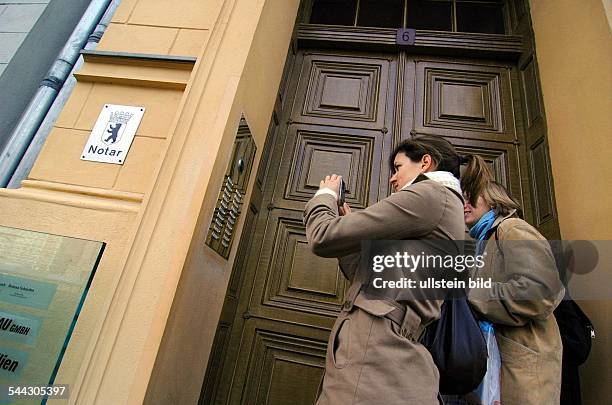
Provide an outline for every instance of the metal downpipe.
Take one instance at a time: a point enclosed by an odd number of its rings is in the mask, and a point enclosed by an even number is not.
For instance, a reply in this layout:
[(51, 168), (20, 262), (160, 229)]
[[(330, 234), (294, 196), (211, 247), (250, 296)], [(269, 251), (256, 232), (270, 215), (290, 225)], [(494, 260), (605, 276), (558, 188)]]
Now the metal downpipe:
[[(68, 100), (77, 82), (74, 73), (79, 70), (83, 63), (83, 57), (79, 56), (69, 76), (66, 80), (33, 138), (23, 157), (22, 157), (7, 186), (9, 188), (19, 188), (22, 180), (26, 179), (32, 168), (42, 148), (56, 121)], [(95, 49), (109, 24), (116, 10), (121, 2), (121, 0), (113, 0), (107, 9), (94, 31), (88, 38), (84, 50), (90, 50)]]
[(0, 155), (0, 187), (6, 187), (39, 128), (79, 57), (80, 53), (88, 38), (100, 21), (112, 0), (92, 0), (58, 57), (53, 64), (13, 130), (5, 148)]

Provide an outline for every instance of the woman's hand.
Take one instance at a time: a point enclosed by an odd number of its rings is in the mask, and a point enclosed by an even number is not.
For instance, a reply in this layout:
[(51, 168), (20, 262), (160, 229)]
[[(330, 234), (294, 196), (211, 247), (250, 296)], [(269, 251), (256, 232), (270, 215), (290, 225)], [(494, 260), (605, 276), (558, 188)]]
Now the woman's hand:
[(341, 216), (345, 216), (351, 213), (352, 211), (349, 205), (345, 202), (343, 205), (344, 206), (339, 207), (339, 215)]
[[(327, 188), (333, 190), (338, 197), (340, 188), (340, 183), (342, 178), (343, 177), (335, 174), (325, 176), (325, 179), (320, 182), (320, 189)], [(352, 212), (350, 207), (345, 201), (343, 205), (339, 207), (339, 216), (346, 216)]]
[(324, 188), (328, 188), (332, 190), (338, 195), (340, 186), (340, 181), (342, 177), (335, 174), (330, 175), (332, 176), (329, 175), (325, 177), (325, 179), (320, 182), (320, 189)]

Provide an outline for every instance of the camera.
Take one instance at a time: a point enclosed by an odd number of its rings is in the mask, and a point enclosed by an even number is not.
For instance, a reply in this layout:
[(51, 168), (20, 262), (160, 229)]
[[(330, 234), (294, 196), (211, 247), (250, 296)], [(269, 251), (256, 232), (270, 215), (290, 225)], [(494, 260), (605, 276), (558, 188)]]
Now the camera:
[(344, 181), (341, 177), (340, 182), (339, 190), (337, 203), (339, 207), (342, 207), (344, 204), (345, 200), (346, 186)]

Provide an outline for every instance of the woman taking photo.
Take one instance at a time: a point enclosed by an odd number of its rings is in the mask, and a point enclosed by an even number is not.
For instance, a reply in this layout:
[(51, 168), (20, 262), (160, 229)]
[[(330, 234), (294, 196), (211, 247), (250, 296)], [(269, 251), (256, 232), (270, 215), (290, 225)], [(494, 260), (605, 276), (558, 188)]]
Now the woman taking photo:
[(340, 268), (352, 284), (345, 296), (346, 300), (332, 330), (328, 344), (324, 377), (317, 405), (368, 404), (404, 405), (408, 404), (429, 405), (438, 404), (439, 373), (430, 353), (418, 340), (425, 326), (440, 316), (441, 301), (435, 300), (392, 301), (372, 298), (362, 290), (363, 285), (356, 272), (362, 240), (458, 240), (464, 238), (463, 201), (459, 184), (459, 157), (450, 143), (439, 137), (422, 137), (400, 143), (391, 155), (391, 184), (395, 193), (359, 212), (352, 212), (346, 203), (339, 209), (337, 201), (341, 178), (333, 173), (321, 181), (319, 190), (306, 205), (304, 215), (307, 239), (313, 252), (319, 256), (340, 258)]
[(469, 155), (464, 158), (468, 165), (460, 180), (465, 199), (464, 219), (470, 230), (470, 236), (477, 240), (477, 253), (484, 254), (485, 267), (474, 271), (473, 277), (492, 280), (492, 289), (473, 289), (469, 295), (469, 301), (481, 319), (493, 323), (501, 358), (501, 401), (503, 405), (559, 404), (561, 376), (562, 345), (558, 327), (552, 312), (563, 297), (563, 289), (549, 244), (539, 232), (520, 217), (521, 208), (518, 202), (512, 198), (504, 187), (495, 181), (484, 160), (478, 155)]

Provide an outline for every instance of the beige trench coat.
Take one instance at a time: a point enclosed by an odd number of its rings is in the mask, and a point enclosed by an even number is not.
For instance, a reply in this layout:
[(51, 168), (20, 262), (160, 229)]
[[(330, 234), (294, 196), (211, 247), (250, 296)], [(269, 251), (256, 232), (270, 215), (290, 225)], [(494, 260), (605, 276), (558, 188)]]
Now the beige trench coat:
[[(501, 379), (502, 386), (501, 399), (503, 405), (533, 405), (559, 404), (560, 397), (562, 346), (559, 330), (552, 312), (563, 297), (564, 292), (548, 242), (536, 229), (521, 219), (515, 218), (513, 212), (505, 217), (498, 217), (492, 226), (493, 230), (485, 248), (485, 266), (472, 275), (493, 280), (492, 291), (474, 290), (470, 292), (469, 301), (479, 314), (494, 325), (502, 362)], [(517, 299), (522, 293), (524, 297), (542, 297), (539, 299)], [(526, 246), (523, 241), (536, 241)], [(494, 239), (496, 227), (498, 240)], [(523, 249), (519, 252), (512, 251), (519, 248)], [(501, 299), (490, 296), (505, 297)]]
[[(401, 405), (412, 404), (437, 404), (439, 373), (429, 353), (417, 340), (425, 325), (439, 317), (441, 301), (413, 301), (401, 303), (370, 299), (360, 292), (360, 283), (354, 276), (359, 257), (360, 244), (362, 240), (396, 240), (419, 239), (460, 240), (464, 238), (463, 199), (458, 193), (420, 175), (411, 186), (361, 211), (339, 218), (335, 199), (329, 195), (318, 195), (307, 203), (304, 214), (307, 238), (314, 253), (326, 257), (342, 257), (340, 265), (346, 277), (352, 281), (343, 309), (333, 327), (328, 344), (325, 375), (317, 405), (372, 404)], [(405, 311), (402, 322), (393, 322), (388, 316), (399, 307)]]

